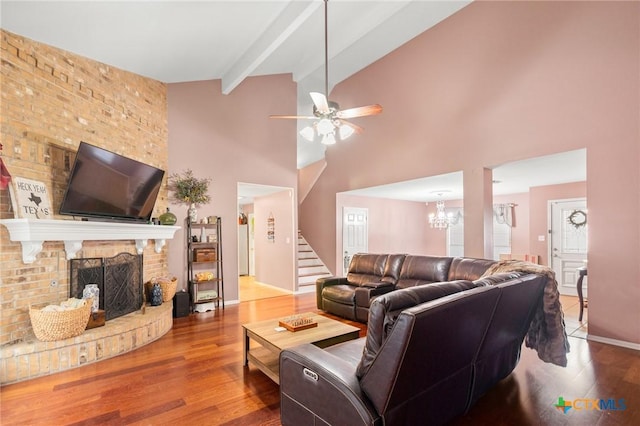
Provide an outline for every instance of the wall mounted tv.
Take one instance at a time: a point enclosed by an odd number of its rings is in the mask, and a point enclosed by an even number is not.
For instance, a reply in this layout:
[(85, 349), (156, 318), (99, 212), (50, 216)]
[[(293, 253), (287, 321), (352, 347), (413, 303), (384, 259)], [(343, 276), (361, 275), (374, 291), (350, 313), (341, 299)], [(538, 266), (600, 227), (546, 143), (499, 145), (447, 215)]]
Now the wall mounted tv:
[(70, 176), (66, 192), (60, 208), (60, 214), (77, 216), (93, 220), (114, 221), (147, 222), (149, 223), (165, 171), (81, 141)]

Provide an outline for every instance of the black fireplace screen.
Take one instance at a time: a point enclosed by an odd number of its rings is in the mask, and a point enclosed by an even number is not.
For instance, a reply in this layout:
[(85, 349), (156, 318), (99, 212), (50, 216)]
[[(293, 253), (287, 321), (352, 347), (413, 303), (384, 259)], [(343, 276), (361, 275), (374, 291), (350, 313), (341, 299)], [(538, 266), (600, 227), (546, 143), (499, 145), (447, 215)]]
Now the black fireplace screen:
[(105, 310), (105, 319), (110, 320), (140, 309), (143, 302), (143, 256), (126, 253), (122, 253), (110, 258), (83, 258), (70, 260), (70, 297), (81, 298), (85, 285), (90, 284), (97, 284), (100, 291), (99, 300), (99, 308)]

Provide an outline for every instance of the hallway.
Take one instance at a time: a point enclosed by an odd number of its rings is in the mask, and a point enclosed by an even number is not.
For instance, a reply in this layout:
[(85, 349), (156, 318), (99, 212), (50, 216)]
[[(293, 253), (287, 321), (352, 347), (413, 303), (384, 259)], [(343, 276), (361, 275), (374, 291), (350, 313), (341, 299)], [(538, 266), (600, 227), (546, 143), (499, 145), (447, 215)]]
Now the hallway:
[(240, 302), (256, 300), (293, 294), (285, 290), (279, 289), (270, 285), (264, 284), (256, 281), (254, 276), (245, 275), (239, 277), (239, 298)]

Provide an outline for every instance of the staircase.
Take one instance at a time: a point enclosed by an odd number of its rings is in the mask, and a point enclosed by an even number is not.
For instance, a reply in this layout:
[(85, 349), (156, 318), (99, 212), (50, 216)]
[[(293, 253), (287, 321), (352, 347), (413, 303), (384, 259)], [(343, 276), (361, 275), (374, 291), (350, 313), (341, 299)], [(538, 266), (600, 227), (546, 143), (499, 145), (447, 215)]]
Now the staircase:
[(315, 292), (315, 283), (318, 278), (333, 276), (331, 273), (304, 238), (299, 231), (298, 234), (298, 293)]

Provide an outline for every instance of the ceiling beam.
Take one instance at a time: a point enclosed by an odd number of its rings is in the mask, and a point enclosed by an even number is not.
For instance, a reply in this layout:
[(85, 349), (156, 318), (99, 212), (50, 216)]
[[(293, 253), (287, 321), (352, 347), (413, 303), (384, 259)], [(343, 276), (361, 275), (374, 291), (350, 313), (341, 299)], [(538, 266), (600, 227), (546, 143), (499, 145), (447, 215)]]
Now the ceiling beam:
[[(396, 1), (394, 2), (382, 2), (369, 5), (364, 9), (359, 18), (348, 24), (334, 22), (335, 18), (332, 19), (332, 12), (337, 13), (341, 12), (332, 10), (329, 4), (329, 26), (328, 49), (330, 62), (352, 46), (372, 32), (380, 25), (387, 21), (398, 12), (405, 8), (411, 2), (405, 1)], [(316, 61), (306, 61), (292, 73), (294, 81), (300, 82), (312, 74), (319, 72), (324, 70), (324, 57), (318, 56)], [(330, 75), (330, 87), (341, 81)], [(358, 69), (362, 68), (362, 65), (357, 65)]]
[(236, 87), (273, 53), (277, 49), (302, 25), (306, 22), (313, 12), (321, 6), (323, 2), (310, 2), (290, 1), (289, 3), (273, 22), (256, 40), (234, 64), (232, 64), (222, 77), (222, 94), (228, 94)]

